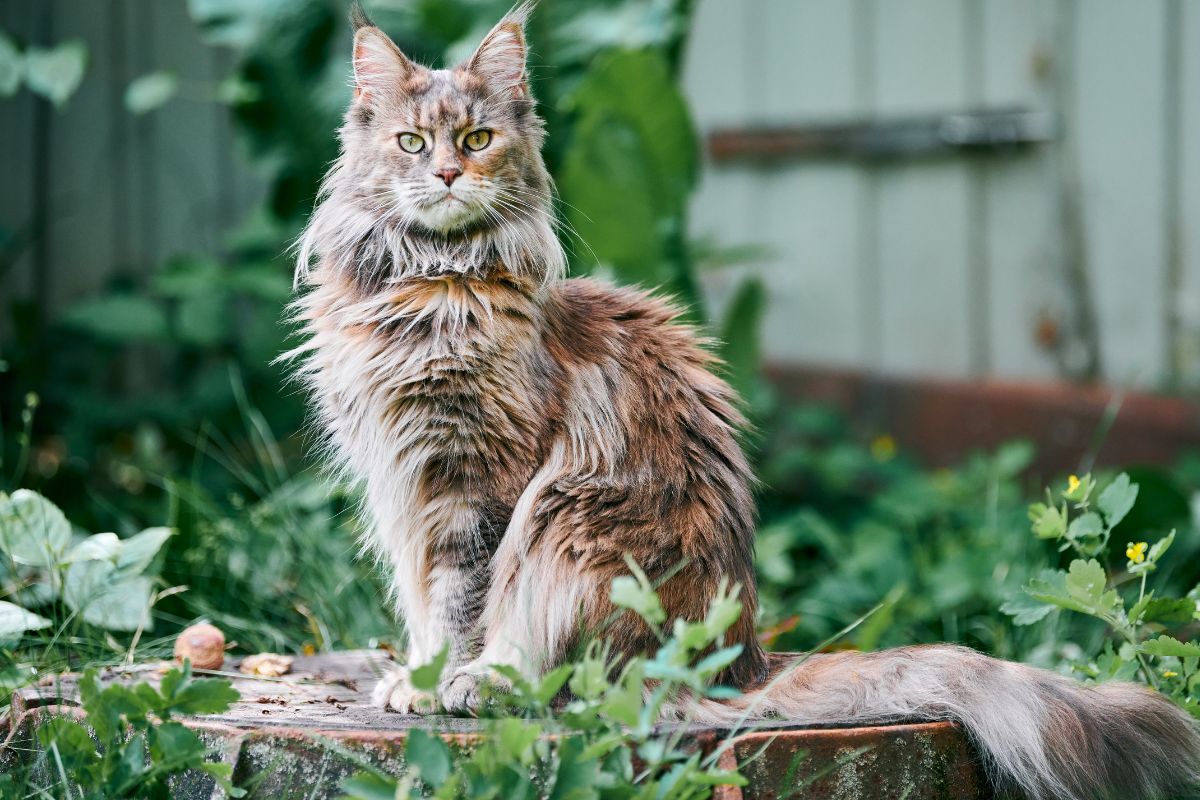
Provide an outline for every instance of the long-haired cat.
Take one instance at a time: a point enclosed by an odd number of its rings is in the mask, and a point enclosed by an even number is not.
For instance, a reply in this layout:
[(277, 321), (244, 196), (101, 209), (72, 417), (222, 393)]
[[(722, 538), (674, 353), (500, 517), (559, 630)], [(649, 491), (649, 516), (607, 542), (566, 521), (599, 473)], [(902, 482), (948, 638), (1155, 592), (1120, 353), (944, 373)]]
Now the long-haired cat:
[(1184, 713), (1149, 690), (1125, 683), (1086, 687), (1062, 677), (949, 645), (816, 655), (766, 688), (790, 660), (765, 654), (755, 637), (752, 476), (736, 439), (741, 420), (733, 391), (713, 373), (714, 359), (669, 303), (644, 292), (563, 276), (565, 259), (554, 231), (550, 179), (539, 155), (544, 134), (525, 75), (524, 4), (502, 19), (465, 63), (451, 70), (430, 70), (411, 61), (360, 13), (355, 15), (354, 97), (340, 132), (342, 149), (300, 243), (298, 281), (306, 289), (294, 306), (306, 340), (295, 352), (334, 462), (364, 490), (369, 546), (390, 568), (392, 596), (409, 632), (409, 666), (425, 663), (448, 645), (449, 666), (435, 703), (418, 696), (401, 667), (378, 684), (376, 702), (395, 711), (473, 710), (490, 665), (506, 664), (537, 674), (558, 665), (583, 638), (600, 630), (623, 654), (652, 651), (657, 641), (633, 614), (615, 615), (607, 590), (630, 554), (660, 585), (665, 608), (673, 617), (700, 619), (723, 578), (741, 583), (744, 608), (726, 639), (744, 648), (720, 679), (746, 691), (741, 700), (700, 705), (701, 719), (736, 718), (752, 702), (759, 714), (808, 723), (949, 719), (961, 722), (976, 742), (996, 783), (1038, 798), (1154, 798), (1196, 783), (1200, 752), (1196, 730)]

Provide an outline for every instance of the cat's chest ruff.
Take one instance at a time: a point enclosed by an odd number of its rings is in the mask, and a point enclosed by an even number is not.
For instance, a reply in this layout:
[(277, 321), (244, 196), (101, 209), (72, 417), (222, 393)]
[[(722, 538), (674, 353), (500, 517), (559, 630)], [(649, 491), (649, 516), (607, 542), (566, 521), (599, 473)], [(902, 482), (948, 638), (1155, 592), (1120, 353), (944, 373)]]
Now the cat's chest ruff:
[(333, 307), (315, 324), (324, 343), (321, 348), (327, 389), (342, 396), (344, 410), (394, 420), (401, 410), (407, 424), (443, 420), (449, 415), (477, 415), (494, 406), (494, 397), (516, 388), (536, 339), (536, 306), (530, 295), (511, 285), (490, 281), (448, 278), (416, 281), (385, 287), (372, 295)]

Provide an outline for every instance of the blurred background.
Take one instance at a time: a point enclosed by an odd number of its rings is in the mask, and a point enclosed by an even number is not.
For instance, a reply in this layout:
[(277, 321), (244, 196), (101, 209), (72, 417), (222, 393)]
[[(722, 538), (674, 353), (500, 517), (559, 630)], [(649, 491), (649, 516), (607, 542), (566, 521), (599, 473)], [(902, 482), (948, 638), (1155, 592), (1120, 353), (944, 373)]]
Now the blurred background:
[[(1077, 470), (1133, 465), (1147, 502), (1116, 535), (1194, 528), (1200, 468), (1200, 64), (1200, 5), (1178, 0), (542, 0), (529, 28), (533, 87), (551, 131), (545, 157), (557, 181), (573, 271), (671, 291), (711, 333), (756, 421), (748, 442), (761, 478), (764, 637), (780, 646), (810, 646), (883, 599), (887, 608), (854, 635), (857, 647), (945, 639), (1044, 662), (1095, 650), (1100, 632), (1049, 618), (1017, 630), (995, 611), (1028, 576), (1063, 557), (1029, 537), (1024, 503), (1047, 481)], [(187, 586), (156, 603), (160, 633), (203, 615), (251, 646), (292, 650), (358, 646), (393, 637), (371, 566), (355, 560), (350, 498), (319, 479), (304, 450), (302, 400), (271, 360), (286, 347), (281, 313), (292, 292), (288, 247), (309, 211), (318, 181), (337, 151), (334, 133), (349, 96), (347, 3), (337, 0), (0, 0), (0, 488), (31, 487), (49, 496), (82, 529), (126, 534), (155, 523), (177, 529), (159, 563), (161, 587)], [(430, 64), (456, 63), (508, 7), (503, 0), (365, 0), (366, 11), (411, 55)], [(1200, 577), (1196, 536), (1180, 536), (1180, 571), (1164, 577), (1187, 591)]]

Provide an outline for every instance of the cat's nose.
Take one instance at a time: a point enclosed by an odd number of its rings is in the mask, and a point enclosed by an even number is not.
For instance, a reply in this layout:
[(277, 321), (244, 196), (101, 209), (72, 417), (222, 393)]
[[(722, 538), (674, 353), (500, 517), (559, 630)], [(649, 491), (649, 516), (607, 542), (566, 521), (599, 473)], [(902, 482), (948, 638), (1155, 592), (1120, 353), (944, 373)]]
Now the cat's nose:
[(434, 174), (440, 177), (448, 188), (451, 186), (457, 177), (458, 177), (462, 174), (462, 170), (457, 167), (448, 167), (436, 170)]

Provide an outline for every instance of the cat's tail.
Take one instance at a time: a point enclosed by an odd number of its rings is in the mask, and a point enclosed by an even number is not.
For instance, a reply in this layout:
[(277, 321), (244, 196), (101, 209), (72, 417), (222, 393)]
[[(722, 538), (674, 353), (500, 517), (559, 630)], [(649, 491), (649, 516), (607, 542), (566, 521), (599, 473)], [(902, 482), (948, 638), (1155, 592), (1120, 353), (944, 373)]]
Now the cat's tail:
[(874, 653), (843, 652), (813, 655), (801, 661), (797, 655), (773, 655), (773, 679), (731, 702), (702, 701), (698, 712), (701, 721), (721, 723), (768, 718), (794, 720), (802, 724), (950, 720), (961, 724), (979, 749), (990, 779), (999, 791), (1021, 791), (1032, 800), (1148, 800), (1186, 796), (1200, 787), (1200, 729), (1186, 713), (1153, 690), (1126, 682), (1088, 686), (1047, 671), (994, 659), (959, 646), (938, 645), (901, 648)]

